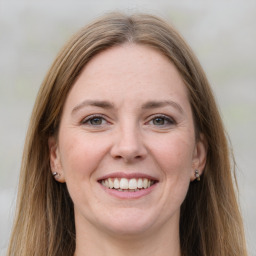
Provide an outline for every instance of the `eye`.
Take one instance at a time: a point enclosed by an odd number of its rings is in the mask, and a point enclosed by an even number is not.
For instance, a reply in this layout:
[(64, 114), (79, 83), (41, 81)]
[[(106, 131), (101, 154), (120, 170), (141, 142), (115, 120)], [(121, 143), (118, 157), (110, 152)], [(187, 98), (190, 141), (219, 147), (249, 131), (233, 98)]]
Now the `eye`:
[(175, 121), (171, 118), (167, 116), (163, 115), (159, 115), (161, 116), (156, 116), (149, 121), (149, 124), (156, 126), (160, 126), (164, 127), (162, 126), (174, 125), (175, 123)]
[(93, 126), (101, 126), (105, 124), (107, 124), (107, 122), (104, 117), (103, 117), (99, 115), (91, 115), (93, 116), (89, 116), (82, 120), (82, 124), (84, 125)]

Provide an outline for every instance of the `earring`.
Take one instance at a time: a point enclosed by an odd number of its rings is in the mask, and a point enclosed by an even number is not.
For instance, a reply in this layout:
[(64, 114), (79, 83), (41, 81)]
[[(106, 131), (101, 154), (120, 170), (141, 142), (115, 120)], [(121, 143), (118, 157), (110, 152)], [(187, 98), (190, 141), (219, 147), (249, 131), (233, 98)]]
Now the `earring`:
[(195, 176), (197, 181), (200, 181), (200, 175), (198, 170), (195, 170)]
[(57, 172), (53, 172), (52, 175), (53, 177), (57, 178), (61, 175)]

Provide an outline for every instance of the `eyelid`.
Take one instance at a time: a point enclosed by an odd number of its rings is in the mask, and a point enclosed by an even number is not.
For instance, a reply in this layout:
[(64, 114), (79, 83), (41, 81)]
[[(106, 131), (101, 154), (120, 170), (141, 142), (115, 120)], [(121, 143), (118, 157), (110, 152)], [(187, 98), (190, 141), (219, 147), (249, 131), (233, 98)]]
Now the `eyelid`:
[[(81, 125), (87, 125), (93, 127), (98, 127), (102, 126), (106, 124), (110, 124), (111, 123), (105, 115), (101, 114), (92, 114), (85, 117), (80, 121)], [(177, 123), (174, 118), (169, 116), (170, 115), (160, 114), (155, 114), (153, 115), (152, 115), (147, 118), (149, 120), (145, 122), (147, 125), (152, 121), (157, 118), (162, 118), (166, 121), (170, 123), (167, 124), (159, 125), (159, 127), (162, 126), (162, 127), (167, 126), (173, 125)], [(88, 122), (95, 118), (100, 118), (106, 122), (106, 123), (98, 125), (88, 124)], [(156, 124), (155, 126), (157, 126)]]
[[(95, 118), (101, 118), (107, 122), (105, 123), (109, 123), (109, 122), (105, 116), (101, 114), (93, 114), (89, 115), (84, 118), (79, 122), (83, 125), (94, 126), (91, 124), (87, 124), (89, 121)], [(101, 125), (103, 124), (99, 125), (97, 126), (103, 126)]]
[(170, 123), (168, 124), (163, 125), (161, 126), (173, 125), (177, 123), (174, 118), (169, 116), (170, 115), (160, 114), (155, 114), (149, 117), (150, 118), (149, 121), (146, 122), (147, 124), (157, 118), (163, 118), (163, 119), (168, 121)]

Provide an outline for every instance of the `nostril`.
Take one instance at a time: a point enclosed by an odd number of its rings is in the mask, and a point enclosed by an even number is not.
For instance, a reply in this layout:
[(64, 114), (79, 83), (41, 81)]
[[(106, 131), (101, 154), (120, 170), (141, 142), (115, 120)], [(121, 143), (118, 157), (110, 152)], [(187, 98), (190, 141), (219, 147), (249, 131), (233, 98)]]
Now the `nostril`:
[(125, 154), (112, 155), (114, 159), (118, 160), (122, 160), (121, 159), (126, 162), (131, 162), (135, 160), (138, 161), (138, 160), (142, 160), (144, 158), (143, 155), (139, 154), (131, 154), (123, 153)]

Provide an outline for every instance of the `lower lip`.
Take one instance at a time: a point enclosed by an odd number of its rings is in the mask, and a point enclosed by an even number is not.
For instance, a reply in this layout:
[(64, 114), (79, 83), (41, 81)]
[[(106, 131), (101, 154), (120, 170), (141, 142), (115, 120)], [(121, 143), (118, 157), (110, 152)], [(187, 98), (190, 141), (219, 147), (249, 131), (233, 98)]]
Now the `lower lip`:
[(106, 188), (106, 187), (100, 184), (101, 186), (105, 191), (106, 192), (112, 196), (113, 196), (120, 199), (137, 199), (145, 196), (152, 192), (156, 186), (158, 184), (156, 183), (154, 184), (148, 188), (139, 190), (137, 191), (132, 192), (120, 191), (113, 189)]

